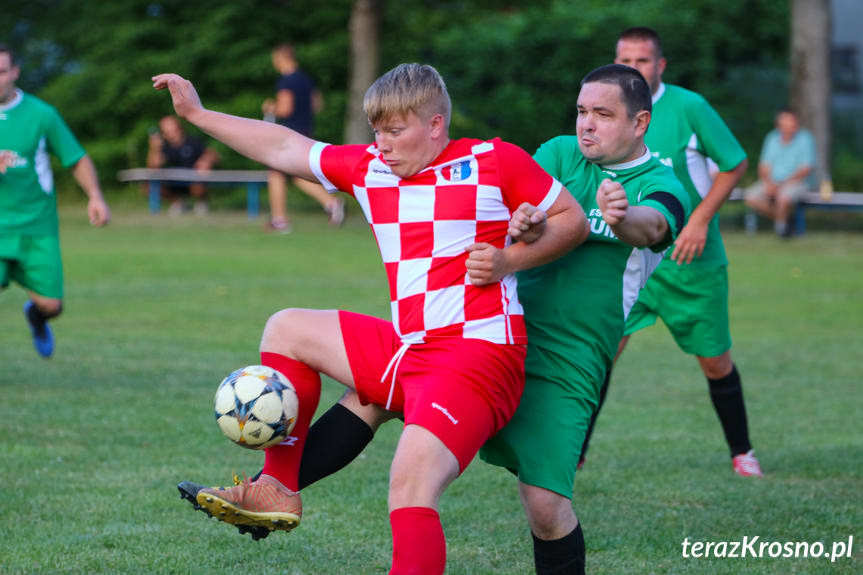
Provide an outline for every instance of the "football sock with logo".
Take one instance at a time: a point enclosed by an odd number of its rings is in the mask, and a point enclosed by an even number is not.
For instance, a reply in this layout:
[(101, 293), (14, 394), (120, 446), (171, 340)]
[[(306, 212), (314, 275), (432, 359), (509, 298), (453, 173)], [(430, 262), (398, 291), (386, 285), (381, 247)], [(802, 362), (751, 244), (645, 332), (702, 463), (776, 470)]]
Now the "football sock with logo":
[(586, 554), (585, 543), (580, 522), (574, 530), (564, 537), (554, 540), (541, 540), (532, 533), (534, 549), (534, 561), (537, 575), (584, 575), (585, 571)]
[(265, 461), (262, 473), (275, 478), (292, 491), (299, 491), (298, 479), (301, 459), (312, 418), (319, 402), (321, 390), (321, 379), (319, 373), (298, 361), (276, 353), (261, 352), (261, 363), (279, 371), (289, 379), (295, 388), (298, 399), (298, 412), (296, 424), (287, 441), (265, 450)]
[(724, 377), (717, 379), (708, 379), (710, 395), (713, 405), (721, 423), (732, 457), (747, 452), (752, 448), (749, 437), (747, 418), (740, 377), (735, 364), (733, 366), (731, 372)]
[(393, 545), (393, 557), (390, 575), (443, 575), (446, 561), (446, 549), (445, 538), (439, 515), (434, 509), (423, 507), (408, 507), (394, 510), (390, 513)]
[(610, 382), (611, 372), (610, 367), (607, 371), (606, 376), (600, 389), (598, 404), (593, 414), (592, 414), (590, 423), (585, 435), (584, 441), (579, 459), (579, 463), (584, 462), (589, 446), (589, 444), (599, 413), (603, 406), (606, 398)]
[(315, 421), (308, 433), (299, 470), (299, 490), (343, 468), (356, 458), (373, 438), (374, 433), (368, 424), (343, 405), (337, 403)]

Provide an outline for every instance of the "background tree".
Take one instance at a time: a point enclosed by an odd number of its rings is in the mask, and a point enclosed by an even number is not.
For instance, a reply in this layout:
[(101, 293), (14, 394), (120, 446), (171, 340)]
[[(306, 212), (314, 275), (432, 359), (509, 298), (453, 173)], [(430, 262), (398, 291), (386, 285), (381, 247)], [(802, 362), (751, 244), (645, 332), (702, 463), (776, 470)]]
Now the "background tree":
[(793, 0), (791, 19), (791, 105), (799, 111), (802, 125), (811, 130), (816, 142), (817, 169), (816, 176), (818, 181), (830, 180), (831, 136), (830, 99), (830, 35), (831, 25), (829, 0)]
[[(270, 47), (281, 40), (294, 42), (302, 66), (317, 80), (327, 104), (317, 123), (317, 136), (333, 143), (361, 140), (366, 121), (356, 113), (357, 102), (376, 73), (402, 62), (417, 61), (434, 64), (444, 76), (454, 100), (453, 136), (503, 137), (532, 152), (544, 139), (575, 130), (575, 97), (581, 77), (592, 68), (611, 61), (617, 33), (628, 25), (654, 26), (662, 35), (669, 64), (666, 80), (702, 92), (722, 114), (752, 157), (757, 157), (764, 134), (771, 128), (774, 109), (789, 102), (789, 3), (772, 0), (703, 0), (681, 4), (675, 0), (603, 1), (536, 0), (530, 3), (495, 0), (402, 0), (385, 4), (382, 0), (119, 0), (109, 3), (84, 3), (72, 0), (31, 0), (9, 6), (0, 20), (0, 41), (10, 42), (22, 57), (22, 85), (59, 107), (105, 174), (142, 163), (148, 129), (160, 115), (171, 112), (169, 102), (151, 89), (149, 78), (156, 73), (174, 70), (194, 80), (209, 107), (236, 114), (258, 117), (262, 99), (272, 93), (275, 77), (269, 61)], [(223, 166), (255, 167), (250, 161), (225, 152)], [(348, 132), (346, 122), (361, 129)], [(375, 37), (380, 41), (375, 58)]]
[(363, 96), (368, 88), (378, 76), (380, 59), (379, 50), (380, 25), (383, 4), (382, 0), (355, 0), (351, 13), (349, 26), (350, 40), (350, 64), (347, 107), (345, 117), (344, 143), (355, 144), (369, 142), (370, 132), (367, 118), (363, 108)]

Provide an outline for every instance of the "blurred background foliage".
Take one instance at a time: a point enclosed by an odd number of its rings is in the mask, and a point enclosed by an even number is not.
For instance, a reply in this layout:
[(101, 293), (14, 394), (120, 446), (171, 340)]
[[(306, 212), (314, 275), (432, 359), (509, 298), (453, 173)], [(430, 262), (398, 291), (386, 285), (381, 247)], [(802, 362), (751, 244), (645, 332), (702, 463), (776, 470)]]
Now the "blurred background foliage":
[[(588, 70), (612, 60), (617, 33), (629, 25), (649, 25), (660, 31), (669, 63), (664, 79), (703, 93), (718, 109), (754, 160), (776, 109), (788, 103), (789, 4), (774, 0), (704, 0), (682, 3), (672, 0), (535, 0), (530, 3), (484, 0), (383, 0), (381, 5), (381, 72), (407, 60), (429, 63), (441, 70), (454, 100), (453, 136), (502, 137), (532, 152), (543, 140), (575, 129), (575, 100), (580, 79)], [(94, 158), (106, 183), (116, 170), (143, 165), (148, 130), (160, 116), (171, 112), (170, 98), (151, 89), (151, 75), (171, 71), (193, 80), (207, 107), (243, 116), (259, 117), (261, 100), (272, 95), (275, 79), (269, 56), (271, 46), (284, 40), (295, 43), (302, 67), (316, 79), (327, 103), (317, 120), (317, 138), (338, 144), (342, 138), (348, 79), (349, 19), (353, 0), (249, 0), (215, 1), (189, 0), (116, 0), (107, 3), (66, 0), (30, 0), (7, 7), (0, 25), (0, 40), (14, 47), (23, 72), (18, 85), (57, 106)], [(834, 167), (834, 179), (840, 188), (848, 177), (862, 178), (853, 161), (841, 160)], [(224, 149), (222, 167), (256, 167), (247, 160)], [(835, 142), (836, 158), (852, 157), (846, 145)]]

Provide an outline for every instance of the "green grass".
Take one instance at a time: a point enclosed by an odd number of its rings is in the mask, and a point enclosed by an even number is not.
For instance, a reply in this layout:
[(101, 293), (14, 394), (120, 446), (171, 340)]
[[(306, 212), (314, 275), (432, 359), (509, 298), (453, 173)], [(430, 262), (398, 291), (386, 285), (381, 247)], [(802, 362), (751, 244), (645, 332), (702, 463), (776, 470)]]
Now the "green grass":
[[(220, 435), (212, 416), (212, 398), (220, 378), (239, 366), (256, 363), (259, 335), (269, 313), (288, 306), (341, 308), (388, 317), (386, 280), (371, 236), (354, 204), (346, 227), (332, 231), (318, 211), (297, 215), (292, 236), (267, 235), (241, 213), (218, 210), (209, 218), (152, 217), (137, 205), (115, 205), (115, 222), (103, 231), (86, 226), (80, 202), (62, 208), (62, 237), (66, 270), (66, 312), (55, 324), (57, 355), (48, 362), (35, 356), (21, 310), (26, 295), (16, 286), (0, 294), (0, 573), (271, 573), (304, 574), (386, 573), (391, 551), (386, 499), (388, 469), (399, 425), (386, 424), (366, 452), (346, 470), (304, 490), (304, 524), (289, 536), (279, 532), (258, 543), (195, 511), (178, 497), (174, 484), (186, 478), (213, 485), (228, 482), (233, 471), (255, 473), (262, 455), (234, 447)], [(678, 350), (662, 326), (637, 334), (620, 362), (587, 464), (576, 479), (574, 505), (585, 529), (590, 573), (782, 573), (860, 573), (863, 566), (863, 402), (861, 396), (863, 312), (862, 233), (819, 231), (785, 243), (766, 233), (751, 238), (731, 229), (725, 235), (730, 257), (733, 352), (744, 382), (752, 437), (767, 477), (759, 481), (734, 477), (698, 365)], [(529, 533), (510, 474), (478, 461), (446, 492), (441, 511), (448, 542), (448, 574), (532, 573)], [(745, 536), (780, 542), (845, 542), (854, 535), (853, 558), (683, 559), (682, 541), (741, 541)], [(336, 401), (342, 386), (325, 380), (321, 409)]]

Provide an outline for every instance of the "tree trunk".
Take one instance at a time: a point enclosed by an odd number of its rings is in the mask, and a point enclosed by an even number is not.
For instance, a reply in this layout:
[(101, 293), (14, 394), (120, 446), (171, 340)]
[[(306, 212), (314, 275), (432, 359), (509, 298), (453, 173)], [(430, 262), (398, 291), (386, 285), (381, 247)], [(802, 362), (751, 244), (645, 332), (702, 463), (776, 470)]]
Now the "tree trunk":
[(816, 173), (817, 181), (826, 182), (830, 180), (831, 134), (831, 120), (830, 55), (831, 33), (830, 0), (793, 0), (791, 14), (791, 105), (800, 114), (801, 124), (812, 132), (816, 143), (817, 168)]
[(350, 66), (348, 96), (344, 135), (344, 143), (349, 144), (369, 143), (372, 137), (367, 118), (363, 108), (363, 99), (365, 92), (378, 76), (379, 66), (379, 42), (382, 0), (355, 0), (349, 22), (350, 42)]

